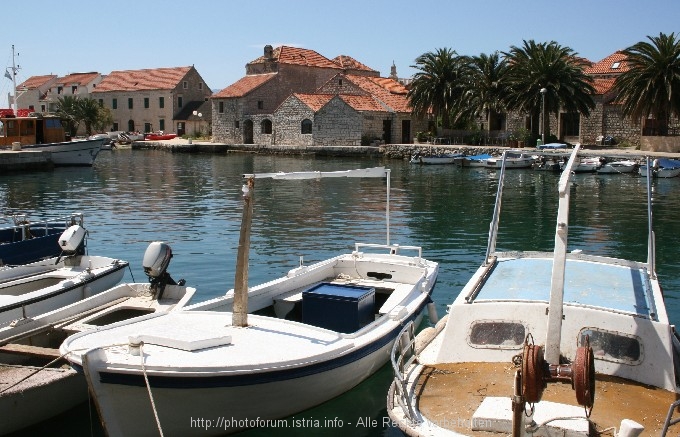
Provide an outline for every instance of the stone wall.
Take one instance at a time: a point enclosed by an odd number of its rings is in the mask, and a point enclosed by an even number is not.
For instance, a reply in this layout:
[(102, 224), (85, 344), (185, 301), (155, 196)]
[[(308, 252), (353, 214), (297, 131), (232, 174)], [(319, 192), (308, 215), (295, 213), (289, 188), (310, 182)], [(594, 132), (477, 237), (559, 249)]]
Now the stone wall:
[(314, 146), (360, 146), (362, 133), (364, 130), (364, 121), (363, 116), (348, 105), (341, 99), (336, 96), (317, 112), (314, 119), (313, 134), (313, 142)]
[(301, 129), (302, 121), (308, 118), (312, 123), (312, 133), (314, 130), (315, 115), (312, 109), (295, 97), (291, 96), (278, 108), (274, 115), (274, 121), (273, 130), (276, 139), (275, 144), (310, 146), (313, 145), (313, 134), (302, 134)]

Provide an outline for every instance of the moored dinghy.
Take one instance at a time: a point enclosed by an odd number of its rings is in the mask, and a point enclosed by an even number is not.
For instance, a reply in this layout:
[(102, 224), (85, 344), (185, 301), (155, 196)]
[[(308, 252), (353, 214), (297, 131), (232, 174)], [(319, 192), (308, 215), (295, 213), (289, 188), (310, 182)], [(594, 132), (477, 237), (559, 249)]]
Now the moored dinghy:
[[(108, 435), (154, 435), (160, 432), (176, 435), (205, 435), (222, 434), (261, 424), (267, 420), (286, 417), (324, 402), (347, 391), (369, 377), (387, 362), (392, 344), (404, 323), (419, 320), (428, 302), (437, 277), (438, 264), (422, 258), (420, 247), (395, 245), (389, 243), (389, 170), (381, 168), (328, 172), (279, 173), (246, 175), (243, 218), (234, 289), (222, 297), (187, 307), (182, 311), (125, 323), (106, 329), (74, 335), (62, 344), (61, 350), (74, 367), (84, 372)], [(281, 278), (250, 288), (247, 284), (247, 260), (254, 181), (262, 179), (323, 179), (329, 177), (379, 177), (387, 180), (387, 244), (356, 244), (355, 250), (311, 265), (297, 267)], [(191, 427), (191, 418), (222, 416), (227, 419), (208, 429)]]
[(167, 272), (172, 250), (165, 243), (155, 242), (150, 244), (145, 254), (143, 264), (150, 282), (122, 284), (67, 306), (0, 328), (0, 409), (3, 413), (3, 418), (0, 422), (0, 436), (34, 425), (88, 400), (87, 385), (84, 377), (68, 366), (58, 350), (59, 345), (68, 335), (88, 330), (99, 329), (103, 326), (152, 313), (177, 310), (186, 304), (194, 294), (195, 289), (176, 284)]
[(643, 427), (652, 435), (665, 435), (677, 415), (679, 340), (669, 320), (655, 269), (651, 203), (651, 183), (647, 183), (648, 249), (647, 263), (567, 251), (571, 170), (577, 158), (575, 149), (558, 184), (559, 203), (553, 252), (496, 252), (504, 170), (499, 177), (499, 188), (484, 262), (451, 305), (447, 318), (414, 339), (413, 328), (405, 329), (393, 348), (392, 359), (395, 377), (387, 397), (387, 410), (393, 424), (412, 436), (567, 435), (576, 436), (601, 435), (608, 431), (618, 436), (637, 436)]

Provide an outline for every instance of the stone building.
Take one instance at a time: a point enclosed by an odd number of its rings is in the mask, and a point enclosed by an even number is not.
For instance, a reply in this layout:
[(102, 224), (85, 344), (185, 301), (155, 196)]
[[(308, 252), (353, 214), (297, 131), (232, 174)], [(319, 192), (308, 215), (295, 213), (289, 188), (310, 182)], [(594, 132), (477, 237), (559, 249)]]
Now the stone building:
[(369, 142), (411, 142), (413, 132), (427, 126), (427, 121), (413, 119), (406, 98), (407, 89), (393, 78), (381, 78), (379, 73), (348, 56), (339, 56), (330, 60), (311, 50), (284, 46), (274, 49), (269, 45), (264, 48), (264, 55), (246, 65), (246, 76), (212, 96), (213, 138), (215, 142), (272, 145), (356, 145)]
[(22, 83), (17, 85), (16, 105), (18, 109), (27, 109), (33, 112), (38, 112), (43, 113), (48, 112), (47, 94), (53, 84), (57, 82), (58, 76), (54, 75), (45, 75), (41, 76), (32, 76)]
[[(101, 105), (110, 109), (114, 119), (111, 131), (145, 132), (162, 131), (184, 134), (188, 130), (187, 122), (193, 112), (186, 113), (185, 107), (198, 108), (213, 94), (194, 66), (179, 67), (118, 71), (114, 71), (107, 75), (91, 93), (92, 98), (98, 100)], [(208, 131), (210, 122), (208, 118), (211, 114), (206, 114), (206, 119), (194, 120), (202, 130)]]

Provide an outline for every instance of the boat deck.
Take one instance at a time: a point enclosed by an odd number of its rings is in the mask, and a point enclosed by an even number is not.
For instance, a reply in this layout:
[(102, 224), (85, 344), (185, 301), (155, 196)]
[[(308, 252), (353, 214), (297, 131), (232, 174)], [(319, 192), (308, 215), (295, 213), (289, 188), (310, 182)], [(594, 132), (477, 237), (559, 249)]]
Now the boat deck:
[[(651, 290), (644, 271), (637, 264), (623, 261), (619, 264), (600, 262), (592, 262), (593, 258), (586, 255), (580, 255), (584, 258), (588, 258), (588, 262), (579, 261), (578, 257), (571, 257), (567, 260), (564, 289), (564, 302), (599, 307), (605, 307), (642, 316), (654, 318), (655, 309), (650, 308)], [(553, 263), (552, 257), (521, 257), (523, 258), (500, 259), (475, 300), (491, 300), (495, 301), (512, 300), (549, 301), (551, 285), (551, 274)]]
[[(510, 363), (468, 363), (448, 363), (425, 367), (419, 379), (415, 392), (419, 397), (418, 409), (424, 417), (442, 427), (465, 435), (482, 436), (499, 436), (496, 432), (473, 431), (471, 427), (474, 412), (478, 409), (485, 397), (505, 397), (509, 408), (511, 402), (513, 379), (516, 368)], [(633, 383), (619, 378), (598, 375), (596, 382), (596, 393), (594, 406), (590, 419), (591, 435), (612, 434), (603, 432), (613, 427), (619, 429), (622, 419), (631, 419), (645, 426), (645, 435), (659, 435), (663, 427), (670, 404), (680, 397), (679, 395), (665, 390)], [(550, 383), (544, 392), (542, 400), (577, 406), (575, 393), (568, 384)], [(671, 429), (671, 434), (676, 435), (680, 429), (680, 425), (676, 425), (677, 430)]]

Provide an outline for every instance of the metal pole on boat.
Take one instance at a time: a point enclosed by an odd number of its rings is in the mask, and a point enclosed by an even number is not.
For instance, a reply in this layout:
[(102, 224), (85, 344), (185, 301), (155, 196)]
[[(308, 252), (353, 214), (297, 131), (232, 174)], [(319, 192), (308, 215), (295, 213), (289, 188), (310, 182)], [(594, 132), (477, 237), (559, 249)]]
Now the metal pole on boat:
[(387, 182), (386, 210), (386, 245), (390, 246), (390, 173), (391, 173), (390, 169), (386, 169), (385, 171)]
[(652, 184), (651, 162), (649, 157), (646, 158), (647, 186), (647, 197), (648, 219), (648, 257), (647, 261), (649, 273), (652, 279), (656, 279), (655, 262), (655, 235), (653, 229), (652, 200), (651, 184)]
[(493, 217), (490, 226), (488, 242), (484, 265), (488, 264), (491, 254), (495, 252), (500, 214), (505, 172), (506, 160), (507, 152), (504, 152), (502, 156), (502, 162), (499, 177), (498, 186)]
[(232, 319), (232, 326), (244, 327), (247, 326), (248, 294), (248, 264), (250, 240), (250, 234), (253, 208), (252, 201), (252, 195), (254, 188), (254, 177), (250, 176), (243, 188), (243, 195), (244, 203), (237, 255), (237, 260), (235, 277), (234, 296)]

